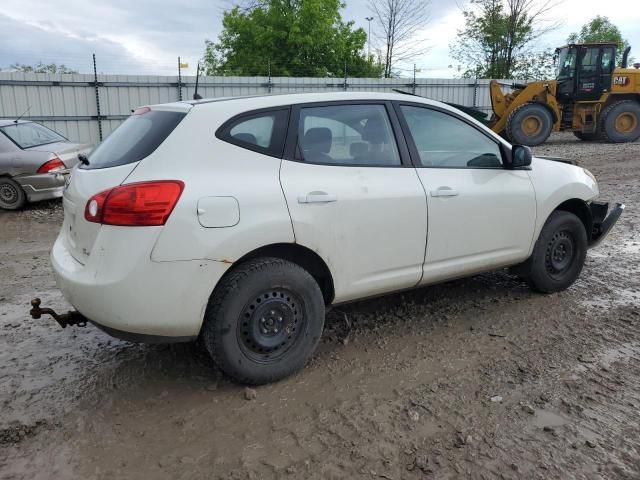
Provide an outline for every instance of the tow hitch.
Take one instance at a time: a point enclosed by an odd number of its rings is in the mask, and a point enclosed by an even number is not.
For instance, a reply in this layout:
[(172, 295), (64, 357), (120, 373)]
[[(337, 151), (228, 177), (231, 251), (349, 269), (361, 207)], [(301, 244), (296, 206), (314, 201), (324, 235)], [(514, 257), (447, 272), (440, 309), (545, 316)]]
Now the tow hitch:
[(40, 308), (41, 300), (38, 298), (34, 298), (31, 302), (32, 307), (30, 311), (30, 314), (33, 319), (40, 319), (43, 314), (52, 316), (62, 328), (66, 328), (68, 326), (74, 326), (85, 327), (87, 323), (87, 319), (83, 315), (76, 311), (70, 311), (64, 314), (57, 314), (53, 309), (47, 308)]

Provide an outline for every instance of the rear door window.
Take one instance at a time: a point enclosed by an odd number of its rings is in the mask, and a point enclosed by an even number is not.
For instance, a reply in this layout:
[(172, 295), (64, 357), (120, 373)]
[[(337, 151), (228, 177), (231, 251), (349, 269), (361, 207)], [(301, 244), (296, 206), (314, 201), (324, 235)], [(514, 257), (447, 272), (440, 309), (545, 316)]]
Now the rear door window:
[(142, 109), (142, 113), (135, 113), (126, 120), (111, 134), (89, 155), (89, 166), (82, 165), (78, 168), (89, 169), (97, 169), (118, 166), (133, 163), (141, 160), (153, 153), (187, 114), (182, 112)]
[(252, 112), (233, 118), (219, 129), (216, 135), (220, 139), (243, 148), (279, 158), (282, 156), (287, 127), (289, 110), (285, 109), (265, 111)]

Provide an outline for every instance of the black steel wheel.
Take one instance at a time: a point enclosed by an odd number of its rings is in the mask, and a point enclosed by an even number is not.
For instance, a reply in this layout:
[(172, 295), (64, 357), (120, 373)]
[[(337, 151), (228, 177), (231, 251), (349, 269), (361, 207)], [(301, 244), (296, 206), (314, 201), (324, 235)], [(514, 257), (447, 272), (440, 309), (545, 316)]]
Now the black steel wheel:
[(518, 274), (528, 281), (532, 289), (545, 293), (550, 293), (566, 289), (573, 284), (580, 274), (585, 260), (588, 244), (585, 226), (579, 218), (572, 213), (564, 211), (555, 211), (550, 216), (543, 228), (537, 241), (531, 256), (523, 265), (519, 266)]
[(248, 302), (241, 315), (241, 320), (238, 324), (236, 331), (239, 344), (243, 352), (248, 358), (261, 363), (271, 363), (278, 362), (296, 342), (305, 328), (307, 319), (302, 313), (302, 302), (296, 294), (286, 289), (276, 288), (261, 292)]
[(0, 177), (0, 208), (10, 210), (16, 210), (22, 207), (26, 202), (26, 196), (21, 186), (13, 180), (7, 177)]
[(219, 283), (209, 300), (201, 333), (203, 343), (221, 370), (240, 383), (253, 384), (269, 383), (283, 378), (302, 368), (313, 352), (320, 338), (324, 325), (325, 307), (322, 293), (315, 279), (305, 270), (296, 264), (277, 258), (256, 258), (234, 267)]

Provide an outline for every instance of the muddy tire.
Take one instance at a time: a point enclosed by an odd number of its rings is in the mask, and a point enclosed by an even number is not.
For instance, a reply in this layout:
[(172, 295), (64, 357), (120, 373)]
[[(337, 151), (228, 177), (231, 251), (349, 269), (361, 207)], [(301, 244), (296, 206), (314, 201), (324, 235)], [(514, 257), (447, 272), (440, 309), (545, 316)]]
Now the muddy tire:
[(303, 367), (315, 349), (323, 331), (325, 310), (322, 292), (313, 277), (305, 270), (296, 264), (277, 258), (258, 258), (240, 265), (225, 276), (212, 294), (207, 307), (202, 332), (202, 338), (206, 348), (221, 370), (240, 383), (257, 385), (272, 382), (284, 378)]
[(597, 141), (601, 139), (601, 135), (598, 133), (587, 133), (579, 131), (575, 131), (573, 132), (574, 136), (583, 141), (587, 141), (588, 142), (593, 141)]
[(22, 208), (26, 202), (26, 194), (20, 185), (13, 180), (7, 177), (0, 177), (0, 209), (15, 210)]
[(516, 144), (530, 146), (535, 146), (544, 143), (552, 132), (553, 126), (553, 118), (549, 109), (542, 105), (537, 103), (526, 103), (516, 108), (509, 116), (506, 126), (506, 134), (512, 144)]
[(600, 127), (605, 141), (613, 143), (621, 143), (632, 142), (640, 138), (640, 103), (633, 100), (624, 100), (610, 105), (602, 111)]
[(532, 255), (522, 267), (520, 273), (533, 290), (543, 293), (550, 293), (563, 290), (572, 285), (581, 273), (585, 260), (588, 244), (586, 230), (581, 220), (575, 215), (569, 212), (561, 211), (554, 211), (545, 224), (535, 245)]

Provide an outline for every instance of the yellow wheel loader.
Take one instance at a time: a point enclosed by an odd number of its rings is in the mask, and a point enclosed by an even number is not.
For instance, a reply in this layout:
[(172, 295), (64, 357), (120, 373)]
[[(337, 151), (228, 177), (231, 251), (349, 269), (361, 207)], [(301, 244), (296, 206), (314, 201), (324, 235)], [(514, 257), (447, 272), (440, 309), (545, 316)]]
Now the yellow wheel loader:
[(505, 94), (496, 80), (490, 82), (490, 90), (493, 114), (488, 126), (494, 131), (504, 136), (512, 143), (533, 146), (543, 143), (553, 131), (571, 131), (581, 140), (619, 143), (636, 141), (640, 136), (640, 64), (635, 64), (633, 68), (627, 68), (629, 48), (624, 51), (621, 67), (615, 68), (616, 45), (612, 43), (589, 43), (585, 44), (571, 44), (557, 49), (557, 74), (555, 80), (543, 81), (512, 85), (513, 92)]

